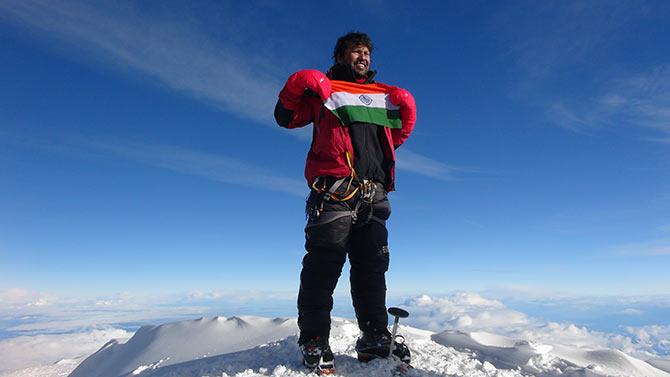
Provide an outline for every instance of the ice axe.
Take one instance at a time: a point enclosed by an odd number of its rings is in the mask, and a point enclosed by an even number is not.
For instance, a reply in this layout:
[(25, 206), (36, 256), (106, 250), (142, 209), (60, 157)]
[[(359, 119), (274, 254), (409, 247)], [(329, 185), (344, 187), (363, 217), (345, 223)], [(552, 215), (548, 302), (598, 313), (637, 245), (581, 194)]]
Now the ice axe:
[(395, 317), (394, 324), (392, 329), (392, 333), (391, 340), (389, 348), (389, 357), (391, 357), (393, 353), (395, 346), (395, 340), (400, 317), (401, 318), (406, 318), (410, 315), (406, 310), (396, 307), (392, 307), (388, 309), (388, 313), (394, 317)]

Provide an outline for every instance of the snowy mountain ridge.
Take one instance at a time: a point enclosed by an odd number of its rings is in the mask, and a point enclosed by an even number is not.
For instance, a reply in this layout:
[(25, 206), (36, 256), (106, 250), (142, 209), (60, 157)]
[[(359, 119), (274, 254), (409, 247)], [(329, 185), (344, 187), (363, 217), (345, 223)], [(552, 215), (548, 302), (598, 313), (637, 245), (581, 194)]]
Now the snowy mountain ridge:
[[(125, 343), (110, 341), (80, 364), (69, 377), (172, 377), (234, 376), (239, 377), (262, 376), (314, 376), (300, 363), (300, 353), (296, 343), (298, 330), (294, 318), (271, 318), (244, 316), (204, 318), (141, 328)], [(669, 373), (617, 350), (591, 349), (555, 344), (544, 344), (513, 339), (485, 332), (466, 333), (452, 330), (436, 333), (401, 325), (401, 333), (406, 337), (411, 349), (414, 368), (406, 376), (544, 376), (601, 376), (670, 377)], [(396, 366), (392, 360), (377, 360), (364, 364), (357, 361), (353, 344), (360, 333), (354, 321), (337, 318), (332, 321), (331, 346), (335, 354), (338, 374), (344, 376), (389, 376)]]
[(288, 318), (240, 317), (214, 317), (171, 323), (155, 326), (143, 326), (125, 344), (112, 340), (95, 353), (82, 362), (69, 376), (74, 377), (113, 377), (129, 375), (137, 375), (145, 371), (155, 370), (166, 366), (204, 358), (214, 355), (227, 354), (248, 349), (293, 335), (298, 331), (295, 321)]

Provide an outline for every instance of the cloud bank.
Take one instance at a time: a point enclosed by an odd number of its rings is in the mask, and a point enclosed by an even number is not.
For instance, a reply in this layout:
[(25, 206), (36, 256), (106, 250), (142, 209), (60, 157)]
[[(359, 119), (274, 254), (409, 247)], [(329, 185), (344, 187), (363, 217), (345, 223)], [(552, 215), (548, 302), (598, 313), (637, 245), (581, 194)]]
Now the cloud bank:
[(0, 340), (0, 373), (20, 369), (56, 363), (64, 359), (77, 359), (91, 354), (96, 351), (111, 339), (117, 339), (123, 342), (131, 337), (133, 333), (124, 330), (111, 328), (103, 330), (95, 330), (66, 334), (58, 334), (27, 336), (21, 336), (9, 339)]
[(439, 297), (423, 295), (408, 300), (404, 303), (412, 312), (411, 323), (417, 327), (437, 332), (449, 329), (458, 329), (466, 331), (481, 330), (495, 331), (510, 326), (526, 326), (531, 324), (531, 319), (524, 314), (510, 309), (499, 301), (486, 299), (475, 293), (457, 293), (449, 296)]
[[(200, 317), (204, 315), (230, 315), (257, 314), (272, 317), (279, 313), (286, 314), (294, 310), (294, 292), (198, 291), (167, 295), (137, 295), (125, 293), (87, 298), (68, 298), (20, 289), (0, 289), (0, 318), (1, 330), (15, 337), (0, 341), (0, 364), (7, 370), (47, 364), (93, 352), (110, 338), (127, 338), (140, 324), (155, 324)], [(619, 333), (598, 331), (568, 322), (546, 321), (510, 308), (499, 300), (487, 298), (471, 291), (440, 296), (420, 295), (406, 299), (401, 306), (409, 310), (411, 314), (404, 324), (436, 332), (455, 330), (470, 332), (482, 331), (542, 343), (571, 345), (591, 349), (615, 348), (642, 359), (670, 358), (670, 324), (622, 327)], [(561, 298), (557, 300), (545, 298), (546, 305), (573, 306), (588, 305), (594, 299), (582, 298)], [(638, 315), (640, 304), (648, 304), (647, 299), (622, 299), (620, 304), (627, 309), (626, 315)], [(32, 305), (44, 297), (50, 298), (45, 304), (38, 306)], [(655, 299), (656, 305), (664, 305), (662, 297)]]
[(475, 293), (456, 293), (448, 296), (436, 296), (422, 295), (406, 300), (404, 305), (412, 314), (406, 323), (413, 326), (437, 332), (447, 330), (458, 330), (467, 332), (484, 331), (517, 339), (523, 339), (542, 343), (559, 344), (595, 349), (612, 348), (621, 350), (631, 355), (645, 359), (662, 356), (670, 358), (670, 325), (627, 326), (620, 334), (595, 331), (586, 327), (567, 322), (544, 321), (509, 308), (500, 301), (485, 298)]

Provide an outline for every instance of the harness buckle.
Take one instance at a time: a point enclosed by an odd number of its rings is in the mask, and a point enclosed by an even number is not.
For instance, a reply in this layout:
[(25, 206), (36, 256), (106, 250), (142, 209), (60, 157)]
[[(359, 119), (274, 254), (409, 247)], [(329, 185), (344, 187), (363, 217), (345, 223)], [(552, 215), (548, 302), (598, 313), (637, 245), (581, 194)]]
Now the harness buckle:
[(361, 194), (360, 199), (367, 203), (372, 203), (375, 197), (377, 189), (374, 181), (365, 179), (361, 185)]

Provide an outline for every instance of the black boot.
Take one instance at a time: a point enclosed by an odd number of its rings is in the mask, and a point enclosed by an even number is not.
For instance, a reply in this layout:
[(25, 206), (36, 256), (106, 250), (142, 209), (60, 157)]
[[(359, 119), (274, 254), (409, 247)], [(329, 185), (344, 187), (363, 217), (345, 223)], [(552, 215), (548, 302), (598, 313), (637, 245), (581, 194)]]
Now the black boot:
[(303, 364), (307, 367), (314, 370), (318, 375), (327, 375), (335, 373), (334, 360), (334, 356), (328, 343), (328, 340), (321, 337), (317, 337), (304, 341), (299, 341), (299, 346), (303, 356)]
[[(358, 360), (365, 362), (375, 358), (385, 358), (389, 356), (389, 350), (391, 339), (391, 333), (385, 329), (384, 330), (371, 332), (364, 332), (362, 336), (356, 342), (356, 349), (358, 356)], [(410, 363), (411, 359), (409, 348), (404, 343), (404, 337), (400, 336), (396, 336), (396, 340), (394, 340), (394, 348), (393, 355), (397, 356), (402, 361), (408, 364)]]

